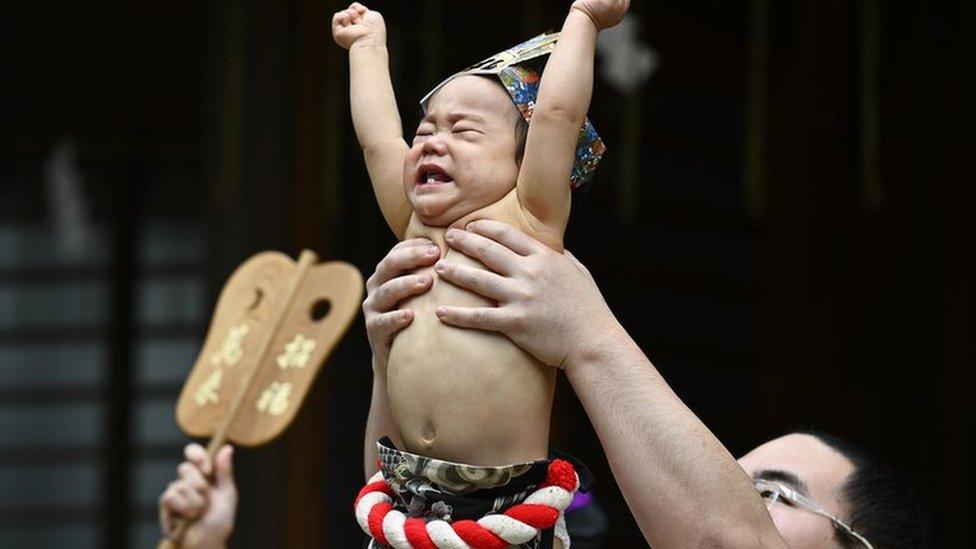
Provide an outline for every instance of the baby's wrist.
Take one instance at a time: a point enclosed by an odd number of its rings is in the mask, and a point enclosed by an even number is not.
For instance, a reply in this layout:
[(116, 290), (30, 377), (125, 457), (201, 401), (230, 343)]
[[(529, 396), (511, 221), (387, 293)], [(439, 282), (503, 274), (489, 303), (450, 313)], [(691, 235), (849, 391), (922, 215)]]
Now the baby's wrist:
[(386, 374), (388, 361), (379, 359), (374, 355), (371, 361), (374, 377), (380, 379), (381, 381), (385, 381)]
[(596, 31), (600, 31), (601, 27), (588, 11), (574, 3), (571, 7), (568, 18), (577, 17), (586, 21), (593, 26)]
[(350, 46), (349, 51), (351, 52), (355, 50), (366, 51), (381, 51), (386, 54), (386, 46), (385, 37), (379, 36), (364, 36), (354, 41)]

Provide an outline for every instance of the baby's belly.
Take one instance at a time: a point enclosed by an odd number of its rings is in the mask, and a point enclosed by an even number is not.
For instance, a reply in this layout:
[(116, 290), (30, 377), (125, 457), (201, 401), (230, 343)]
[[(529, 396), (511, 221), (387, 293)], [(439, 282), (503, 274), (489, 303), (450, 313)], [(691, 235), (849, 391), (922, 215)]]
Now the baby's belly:
[[(545, 458), (548, 451), (549, 422), (555, 375), (554, 370), (541, 364), (501, 334), (455, 328), (442, 323), (433, 313), (438, 305), (483, 306), (491, 304), (479, 296), (451, 285), (435, 277), (435, 283), (430, 292), (402, 304), (415, 312), (412, 324), (396, 336), (391, 350), (387, 381), (388, 395), (394, 418), (406, 449), (419, 454), (471, 465), (500, 465)], [(455, 252), (448, 252), (447, 260), (475, 265), (471, 260)]]

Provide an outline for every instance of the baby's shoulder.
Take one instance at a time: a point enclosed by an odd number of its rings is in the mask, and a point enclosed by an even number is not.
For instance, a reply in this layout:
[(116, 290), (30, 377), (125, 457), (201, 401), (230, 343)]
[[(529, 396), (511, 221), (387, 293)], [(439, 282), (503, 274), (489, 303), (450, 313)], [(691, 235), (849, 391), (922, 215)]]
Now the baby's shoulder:
[(458, 227), (463, 227), (472, 221), (483, 219), (489, 219), (504, 222), (517, 228), (536, 239), (561, 252), (564, 227), (550, 227), (538, 220), (520, 204), (517, 192), (514, 188), (501, 199), (470, 214), (465, 216), (451, 226)]
[(497, 201), (471, 212), (458, 220), (450, 226), (462, 228), (472, 221), (483, 219), (489, 219), (498, 221), (513, 225), (522, 228), (522, 220), (521, 207), (518, 200), (517, 194), (514, 189)]

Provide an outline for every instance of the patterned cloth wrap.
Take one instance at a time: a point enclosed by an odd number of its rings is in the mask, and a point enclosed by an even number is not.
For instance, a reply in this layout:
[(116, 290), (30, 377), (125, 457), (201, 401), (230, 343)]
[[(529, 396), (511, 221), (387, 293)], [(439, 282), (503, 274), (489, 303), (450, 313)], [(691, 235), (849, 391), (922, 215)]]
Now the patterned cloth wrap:
[[(476, 520), (486, 515), (498, 513), (523, 501), (546, 477), (550, 460), (542, 460), (495, 467), (465, 465), (422, 456), (397, 449), (387, 436), (377, 442), (381, 472), (385, 481), (397, 493), (394, 508), (409, 516), (433, 520), (439, 519), (451, 522), (459, 520)], [(569, 548), (569, 539), (565, 531), (565, 520), (561, 516), (555, 528), (544, 531), (531, 542), (519, 545), (518, 549), (551, 549), (554, 534), (562, 540), (565, 548)], [(372, 540), (369, 548), (385, 547)]]
[[(457, 77), (467, 75), (494, 75), (498, 77), (525, 120), (530, 123), (538, 95), (542, 71), (545, 64), (545, 57), (552, 52), (559, 37), (559, 33), (542, 34), (479, 62), (451, 76), (440, 83), (423, 98), (420, 103), (425, 113), (431, 97), (448, 82)], [(606, 149), (604, 144), (588, 119), (584, 119), (584, 124), (580, 129), (570, 181), (571, 187), (575, 189), (579, 188), (590, 179)]]

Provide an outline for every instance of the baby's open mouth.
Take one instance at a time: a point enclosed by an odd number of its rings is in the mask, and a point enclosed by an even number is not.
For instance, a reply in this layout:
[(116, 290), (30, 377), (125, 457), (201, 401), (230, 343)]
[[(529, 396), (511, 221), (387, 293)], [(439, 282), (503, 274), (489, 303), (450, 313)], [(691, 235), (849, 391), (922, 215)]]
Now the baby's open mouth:
[(418, 171), (418, 176), (417, 185), (423, 185), (450, 182), (452, 179), (450, 175), (440, 167), (432, 164), (421, 165)]

